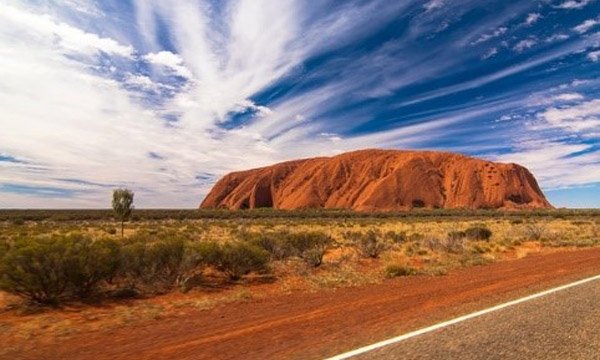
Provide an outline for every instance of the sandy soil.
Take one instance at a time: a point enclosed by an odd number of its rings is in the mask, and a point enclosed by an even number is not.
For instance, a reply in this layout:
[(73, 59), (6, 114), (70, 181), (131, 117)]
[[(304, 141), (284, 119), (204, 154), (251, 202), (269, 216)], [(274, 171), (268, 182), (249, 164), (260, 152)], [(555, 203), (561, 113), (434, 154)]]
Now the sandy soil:
[(519, 296), (600, 272), (600, 248), (531, 255), (521, 259), (505, 261), (483, 266), (459, 269), (440, 277), (417, 276), (390, 280), (380, 284), (312, 293), (301, 293), (256, 299), (203, 311), (195, 311), (176, 318), (161, 319), (130, 327), (77, 334), (58, 343), (49, 344), (31, 339), (12, 353), (3, 353), (6, 359), (267, 359), (281, 358), (300, 359), (322, 358), (414, 329)]

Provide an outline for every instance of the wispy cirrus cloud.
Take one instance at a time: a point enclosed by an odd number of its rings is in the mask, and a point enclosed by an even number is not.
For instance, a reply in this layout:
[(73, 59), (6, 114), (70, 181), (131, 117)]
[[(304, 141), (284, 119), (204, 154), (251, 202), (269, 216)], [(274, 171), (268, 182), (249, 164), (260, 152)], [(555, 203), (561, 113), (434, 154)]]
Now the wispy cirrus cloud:
[(484, 33), (471, 43), (471, 45), (477, 45), (486, 42), (490, 40), (501, 36), (507, 32), (508, 28), (504, 26), (502, 26), (488, 33)]
[(537, 22), (538, 20), (542, 18), (542, 15), (539, 13), (529, 13), (525, 21), (525, 24), (530, 26)]
[(587, 56), (591, 61), (596, 62), (599, 60), (600, 60), (600, 50), (596, 51), (592, 51), (587, 54)]
[(594, 0), (566, 0), (558, 5), (557, 8), (564, 9), (581, 9), (589, 4)]
[(581, 34), (588, 32), (590, 30), (599, 24), (600, 24), (600, 21), (595, 19), (588, 19), (573, 28), (573, 30)]
[(522, 52), (534, 46), (538, 43), (537, 39), (533, 37), (529, 37), (531, 38), (520, 40), (513, 48), (514, 50), (518, 52)]

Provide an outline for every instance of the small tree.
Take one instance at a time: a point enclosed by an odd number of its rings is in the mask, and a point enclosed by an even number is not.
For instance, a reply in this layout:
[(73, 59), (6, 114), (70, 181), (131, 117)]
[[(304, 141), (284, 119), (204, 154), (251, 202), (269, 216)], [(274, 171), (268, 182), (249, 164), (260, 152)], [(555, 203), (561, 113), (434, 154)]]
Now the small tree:
[(116, 189), (113, 192), (112, 208), (116, 216), (121, 222), (121, 234), (123, 238), (124, 222), (130, 218), (133, 209), (133, 205), (134, 193), (126, 188)]

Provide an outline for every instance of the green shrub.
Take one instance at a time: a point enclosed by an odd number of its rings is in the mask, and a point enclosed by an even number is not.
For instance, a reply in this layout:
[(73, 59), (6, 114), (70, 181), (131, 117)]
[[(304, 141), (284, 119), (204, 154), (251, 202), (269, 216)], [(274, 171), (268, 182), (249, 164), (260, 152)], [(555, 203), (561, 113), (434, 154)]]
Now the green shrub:
[(421, 240), (425, 239), (425, 235), (420, 233), (413, 233), (408, 237), (408, 241), (423, 241)]
[(292, 255), (287, 245), (286, 247), (285, 239), (288, 235), (288, 233), (277, 233), (271, 232), (269, 233), (262, 233), (258, 234), (248, 233), (244, 233), (243, 237), (247, 240), (252, 244), (261, 248), (268, 252), (273, 260), (283, 260)]
[(463, 239), (468, 236), (467, 235), (465, 231), (452, 231), (448, 233), (448, 239), (455, 240)]
[(492, 250), (488, 247), (477, 244), (473, 246), (472, 251), (474, 253), (479, 254), (483, 254), (491, 251)]
[(208, 266), (217, 266), (221, 254), (220, 247), (217, 243), (210, 241), (203, 241), (199, 242), (188, 242), (185, 247), (184, 255), (180, 267), (178, 276), (176, 282), (182, 292), (188, 292), (194, 285), (192, 280), (196, 279), (200, 279), (203, 270)]
[(158, 241), (151, 245), (149, 254), (151, 255), (151, 259), (155, 264), (155, 271), (158, 277), (164, 284), (168, 285), (172, 284), (176, 280), (180, 273), (182, 264), (184, 259), (185, 247), (185, 241), (180, 238), (169, 238), (164, 240)]
[(411, 267), (396, 265), (397, 264), (387, 265), (384, 271), (386, 277), (389, 278), (414, 275), (418, 273), (417, 270)]
[(480, 226), (474, 226), (469, 228), (465, 231), (465, 233), (466, 237), (473, 240), (483, 240), (488, 241), (491, 237), (493, 232), (486, 227)]
[(245, 235), (245, 239), (250, 239), (251, 243), (263, 249), (269, 253), (274, 260), (282, 260), (293, 256), (301, 258), (308, 264), (314, 267), (320, 266), (328, 245), (332, 240), (326, 233), (313, 231), (315, 232), (301, 232), (297, 233), (281, 232), (264, 233), (256, 235)]
[(401, 232), (390, 231), (386, 232), (385, 237), (394, 243), (398, 244), (403, 243), (407, 240), (407, 236), (405, 232)]
[(25, 298), (30, 301), (45, 304), (58, 304), (62, 299), (69, 284), (67, 275), (68, 265), (68, 256), (69, 248), (64, 238), (59, 237), (47, 238), (20, 239), (14, 242), (4, 254), (0, 260), (0, 289)]
[(1, 240), (0, 241), (0, 264), (2, 260), (2, 259), (9, 249), (9, 245), (7, 241)]
[(307, 250), (303, 252), (301, 257), (305, 262), (307, 264), (312, 267), (318, 267), (322, 264), (324, 255), (325, 255), (326, 249), (325, 247), (315, 247), (315, 248)]
[(221, 246), (217, 262), (218, 264), (218, 269), (227, 274), (231, 280), (236, 280), (252, 271), (259, 272), (268, 270), (269, 255), (265, 250), (251, 244), (244, 242), (235, 242), (233, 243), (228, 243)]
[(444, 239), (440, 239), (433, 237), (429, 237), (424, 240), (423, 243), (426, 246), (432, 251), (442, 251), (448, 253), (455, 253), (457, 254), (463, 252), (465, 248), (465, 239), (462, 237), (450, 236)]
[(347, 231), (343, 233), (344, 240), (345, 239), (351, 242), (356, 242), (361, 238), (363, 237), (363, 233), (354, 231)]
[(291, 254), (301, 257), (302, 253), (308, 250), (313, 249), (317, 247), (322, 247), (328, 245), (330, 241), (330, 237), (324, 233), (320, 232), (302, 232), (298, 233), (292, 233), (287, 236), (284, 240), (285, 246)]
[(100, 282), (113, 278), (118, 268), (120, 251), (118, 244), (111, 240), (93, 240), (89, 238), (77, 236), (65, 239), (67, 248), (64, 260), (66, 264), (66, 274), (69, 285), (69, 289), (77, 296), (81, 298), (85, 298), (95, 292)]
[(317, 267), (321, 265), (325, 253), (328, 245), (331, 241), (330, 237), (324, 233), (320, 232), (304, 232), (302, 233), (289, 234), (291, 235), (285, 239), (285, 244), (284, 246), (292, 256), (297, 256), (304, 260), (309, 265), (313, 267)]
[(126, 280), (128, 286), (132, 288), (137, 288), (142, 285), (146, 286), (150, 291), (163, 290), (173, 285), (179, 276), (184, 257), (185, 247), (185, 241), (178, 238), (172, 238), (165, 240), (154, 240), (143, 237), (127, 239), (122, 246), (121, 255), (120, 275)]
[(536, 223), (532, 223), (525, 226), (524, 230), (526, 239), (528, 240), (537, 241), (542, 239), (547, 232), (547, 227), (543, 224)]
[(378, 258), (381, 253), (387, 248), (386, 244), (381, 240), (381, 234), (370, 229), (366, 234), (364, 234), (358, 239), (357, 243), (358, 249), (363, 257)]

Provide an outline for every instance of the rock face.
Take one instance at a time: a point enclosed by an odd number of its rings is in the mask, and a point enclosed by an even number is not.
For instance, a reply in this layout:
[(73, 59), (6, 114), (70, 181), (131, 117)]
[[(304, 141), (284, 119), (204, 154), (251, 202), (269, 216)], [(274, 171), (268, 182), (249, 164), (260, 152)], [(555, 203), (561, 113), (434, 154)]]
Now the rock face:
[(219, 180), (201, 204), (200, 208), (216, 208), (239, 209), (266, 207), (282, 209), (322, 208), (335, 209), (351, 209), (359, 211), (380, 211), (407, 210), (413, 208), (455, 208), (478, 209), (482, 208), (505, 209), (528, 209), (551, 208), (532, 174), (524, 167), (514, 164), (495, 163), (458, 154), (426, 151), (374, 150), (361, 150), (330, 157), (321, 157), (285, 162), (262, 168), (230, 173)]

